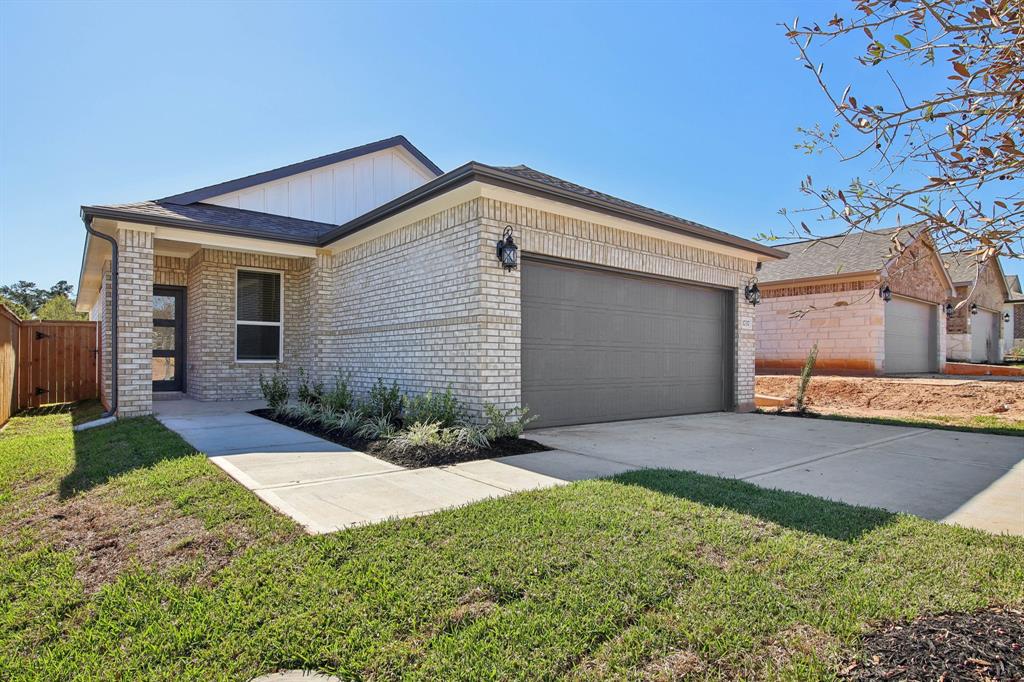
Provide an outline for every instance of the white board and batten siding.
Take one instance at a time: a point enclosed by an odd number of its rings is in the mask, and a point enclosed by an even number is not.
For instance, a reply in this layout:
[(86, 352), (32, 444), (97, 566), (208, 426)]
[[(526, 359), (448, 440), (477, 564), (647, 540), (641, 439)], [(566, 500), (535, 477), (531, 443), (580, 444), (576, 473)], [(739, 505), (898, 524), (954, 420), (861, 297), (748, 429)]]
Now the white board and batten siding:
[(424, 184), (436, 176), (403, 150), (392, 148), (358, 157), (320, 168), (207, 199), (206, 203), (340, 225)]

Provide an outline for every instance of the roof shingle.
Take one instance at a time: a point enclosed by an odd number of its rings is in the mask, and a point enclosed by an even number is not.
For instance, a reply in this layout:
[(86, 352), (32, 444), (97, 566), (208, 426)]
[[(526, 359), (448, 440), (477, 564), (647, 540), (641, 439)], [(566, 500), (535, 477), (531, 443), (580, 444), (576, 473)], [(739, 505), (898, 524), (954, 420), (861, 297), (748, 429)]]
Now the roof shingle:
[(848, 274), (879, 271), (896, 253), (893, 238), (898, 238), (902, 245), (913, 239), (914, 233), (910, 228), (890, 228), (876, 231), (859, 231), (840, 236), (776, 245), (775, 248), (788, 253), (788, 258), (764, 263), (758, 278), (762, 283), (838, 276)]

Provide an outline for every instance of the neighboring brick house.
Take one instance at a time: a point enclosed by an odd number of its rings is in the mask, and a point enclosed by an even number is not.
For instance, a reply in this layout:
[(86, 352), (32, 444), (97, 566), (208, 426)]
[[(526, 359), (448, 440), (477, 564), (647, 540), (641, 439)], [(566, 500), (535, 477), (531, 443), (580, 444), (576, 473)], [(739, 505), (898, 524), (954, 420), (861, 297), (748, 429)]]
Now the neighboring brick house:
[[(398, 137), (155, 201), (82, 208), (87, 236), (77, 306), (102, 322), (105, 401), (112, 398), (113, 267), (117, 273), (117, 412), (125, 417), (150, 413), (154, 391), (206, 400), (258, 398), (258, 378), (279, 366), (293, 384), (300, 368), (330, 385), (339, 372), (350, 374), (355, 390), (365, 393), (379, 377), (412, 393), (451, 387), (475, 415), (489, 402), (507, 408), (526, 403), (542, 416), (538, 424), (565, 424), (752, 407), (754, 372), (753, 306), (743, 296), (757, 266), (786, 254), (726, 233), (612, 197), (521, 166), (497, 167), (471, 162), (445, 174), (403, 137)], [(500, 264), (496, 245), (508, 231), (518, 248), (519, 267), (509, 270)], [(116, 266), (105, 236), (118, 242)]]
[[(1004, 337), (1004, 353), (1008, 353), (1016, 349), (1024, 349), (1024, 290), (1017, 274), (1005, 277), (1009, 297), (1004, 307), (1004, 323), (1003, 329)], [(1005, 319), (1008, 314), (1009, 320)]]
[[(763, 299), (756, 316), (756, 365), (758, 373), (788, 373), (799, 371), (813, 345), (818, 344), (817, 371), (839, 374), (868, 375), (942, 371), (944, 364), (945, 317), (942, 307), (953, 293), (953, 286), (927, 231), (895, 228), (792, 243), (776, 247), (790, 254), (787, 259), (765, 263), (758, 277)], [(883, 300), (883, 290), (891, 299)]]
[(956, 295), (952, 301), (956, 308), (947, 323), (947, 360), (992, 363), (1001, 361), (1005, 351), (1002, 344), (1005, 308), (1010, 297), (1005, 276), (997, 257), (993, 257), (983, 260), (971, 252), (942, 254), (945, 265), (956, 288)]

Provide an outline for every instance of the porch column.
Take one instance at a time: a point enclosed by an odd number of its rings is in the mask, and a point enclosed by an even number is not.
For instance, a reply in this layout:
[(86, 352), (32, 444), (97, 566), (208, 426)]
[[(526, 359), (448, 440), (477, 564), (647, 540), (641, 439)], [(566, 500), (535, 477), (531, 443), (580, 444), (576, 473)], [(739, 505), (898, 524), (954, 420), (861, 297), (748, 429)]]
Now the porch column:
[(118, 227), (117, 236), (119, 250), (118, 265), (118, 417), (134, 417), (152, 413), (152, 358), (154, 261), (153, 246), (153, 229)]
[(748, 412), (754, 410), (755, 376), (755, 351), (756, 341), (754, 328), (755, 310), (745, 296), (745, 283), (734, 290), (734, 298), (736, 302), (736, 312), (734, 332), (735, 366), (734, 402), (736, 412)]

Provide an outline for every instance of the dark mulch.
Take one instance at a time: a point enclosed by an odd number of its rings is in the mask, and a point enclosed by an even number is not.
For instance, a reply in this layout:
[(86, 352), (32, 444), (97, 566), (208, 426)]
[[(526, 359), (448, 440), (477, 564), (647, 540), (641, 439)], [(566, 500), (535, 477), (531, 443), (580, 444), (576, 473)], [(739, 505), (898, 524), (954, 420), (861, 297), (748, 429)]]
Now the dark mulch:
[(420, 447), (410, 448), (401, 448), (386, 440), (366, 440), (353, 435), (345, 435), (335, 431), (325, 431), (316, 424), (310, 424), (285, 417), (276, 417), (270, 409), (256, 409), (252, 414), (316, 436), (354, 450), (360, 451), (403, 467), (416, 468), (447, 465), (471, 461), (550, 450), (551, 449), (533, 440), (522, 438), (503, 438), (492, 441), (488, 448), (463, 447), (453, 448)]
[(841, 672), (841, 678), (864, 680), (1024, 680), (1024, 611), (1001, 607), (993, 607), (973, 613), (951, 613), (920, 617), (908, 623), (889, 623), (864, 638), (862, 656)]

